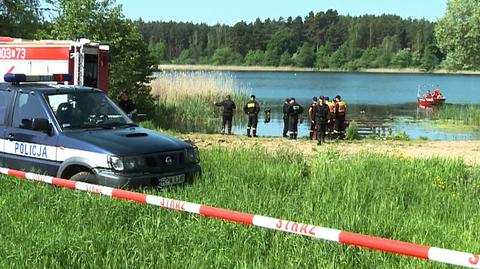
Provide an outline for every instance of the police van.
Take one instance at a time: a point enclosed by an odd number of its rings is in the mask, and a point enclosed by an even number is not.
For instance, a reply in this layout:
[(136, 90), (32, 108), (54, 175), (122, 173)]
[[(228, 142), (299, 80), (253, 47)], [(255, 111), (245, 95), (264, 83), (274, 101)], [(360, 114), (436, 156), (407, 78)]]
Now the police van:
[[(161, 187), (178, 184), (191, 180), (201, 172), (197, 150), (191, 145), (172, 137), (139, 127), (113, 102), (100, 90), (92, 87), (65, 85), (65, 81), (72, 80), (70, 75), (30, 76), (9, 73), (4, 76), (5, 83), (0, 83), (0, 167), (46, 174), (51, 176), (120, 188), (128, 186), (141, 186), (152, 185)], [(45, 83), (45, 81), (54, 81), (58, 84)]]

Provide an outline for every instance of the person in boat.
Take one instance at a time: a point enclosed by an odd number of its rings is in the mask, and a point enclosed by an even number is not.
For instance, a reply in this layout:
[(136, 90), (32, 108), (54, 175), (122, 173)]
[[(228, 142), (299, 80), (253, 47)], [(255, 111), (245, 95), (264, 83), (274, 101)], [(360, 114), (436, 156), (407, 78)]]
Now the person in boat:
[(434, 90), (433, 94), (433, 98), (438, 99), (438, 98), (442, 98), (442, 96), (440, 92), (438, 87), (437, 86)]
[(427, 90), (424, 96), (425, 99), (429, 99), (433, 98), (432, 94), (431, 94), (430, 90)]

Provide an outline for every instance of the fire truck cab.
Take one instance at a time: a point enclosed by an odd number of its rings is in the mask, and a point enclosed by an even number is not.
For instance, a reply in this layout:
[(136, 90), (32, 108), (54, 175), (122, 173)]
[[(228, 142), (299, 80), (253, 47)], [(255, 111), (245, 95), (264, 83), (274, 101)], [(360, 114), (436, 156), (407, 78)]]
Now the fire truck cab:
[(86, 39), (81, 39), (77, 41), (37, 40), (29, 40), (7, 37), (0, 37), (0, 75), (0, 82), (3, 82), (3, 74), (10, 73), (21, 73), (27, 75), (38, 75), (71, 74), (74, 79), (68, 84), (75, 85), (99, 88), (108, 94), (109, 64), (111, 58), (109, 54), (109, 46), (100, 44)]

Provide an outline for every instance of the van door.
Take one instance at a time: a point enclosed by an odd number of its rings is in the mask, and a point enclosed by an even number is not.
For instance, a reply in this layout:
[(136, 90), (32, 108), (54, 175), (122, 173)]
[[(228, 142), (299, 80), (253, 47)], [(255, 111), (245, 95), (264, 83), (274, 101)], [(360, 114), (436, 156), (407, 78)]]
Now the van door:
[(49, 133), (42, 131), (33, 130), (32, 119), (37, 118), (46, 119), (52, 121), (47, 108), (47, 104), (43, 101), (43, 96), (33, 92), (19, 92), (15, 99), (11, 126), (5, 127), (5, 156), (4, 163), (7, 167), (18, 170), (29, 171), (55, 176), (60, 165), (56, 160), (56, 148), (58, 137), (58, 132), (54, 129)]
[(6, 127), (9, 123), (10, 107), (14, 94), (14, 92), (9, 90), (0, 90), (0, 167), (5, 167), (4, 165), (5, 151), (5, 135)]

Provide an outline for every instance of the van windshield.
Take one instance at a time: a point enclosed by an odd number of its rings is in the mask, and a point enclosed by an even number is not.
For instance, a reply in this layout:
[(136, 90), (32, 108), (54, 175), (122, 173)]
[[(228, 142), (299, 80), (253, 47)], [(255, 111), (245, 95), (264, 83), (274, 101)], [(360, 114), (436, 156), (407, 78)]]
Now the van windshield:
[(121, 109), (102, 92), (73, 92), (69, 93), (54, 93), (45, 95), (46, 100), (53, 112), (59, 124), (62, 129), (76, 129), (99, 128), (106, 128), (125, 127), (136, 126)]

